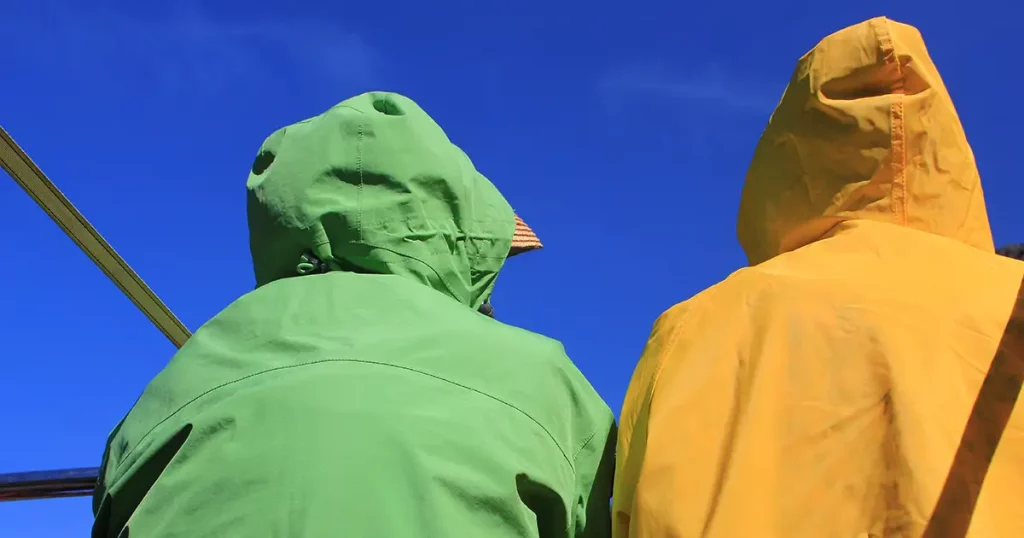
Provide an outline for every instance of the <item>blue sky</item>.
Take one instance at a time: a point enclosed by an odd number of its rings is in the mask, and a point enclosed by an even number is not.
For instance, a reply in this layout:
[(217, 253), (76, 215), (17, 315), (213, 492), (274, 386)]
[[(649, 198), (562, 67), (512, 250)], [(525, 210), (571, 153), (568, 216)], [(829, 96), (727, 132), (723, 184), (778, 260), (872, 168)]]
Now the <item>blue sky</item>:
[[(1020, 136), (1024, 108), (1011, 104), (1022, 86), (1018, 24), (1022, 9), (1004, 1), (941, 2), (668, 2), (595, 3), (522, 1), (501, 9), (490, 3), (396, 2), (124, 2), (37, 0), (5, 4), (0, 22), (3, 73), (0, 86), (0, 122), (192, 330), (253, 286), (244, 216), (244, 182), (255, 151), (266, 135), (280, 126), (317, 114), (342, 99), (369, 90), (395, 90), (417, 100), (497, 185), (546, 243), (546, 250), (513, 260), (500, 280), (494, 304), (500, 319), (561, 339), (579, 366), (616, 411), (652, 322), (661, 311), (723, 278), (745, 262), (733, 235), (739, 189), (755, 143), (799, 56), (827, 34), (872, 16), (885, 15), (920, 27), (955, 102), (979, 162), (997, 243), (1022, 242)], [(174, 349), (12, 181), (0, 177), (1, 280), (0, 407), (0, 471), (97, 465), (107, 434)], [(87, 498), (0, 504), (0, 535), (27, 538), (85, 536), (92, 520)]]

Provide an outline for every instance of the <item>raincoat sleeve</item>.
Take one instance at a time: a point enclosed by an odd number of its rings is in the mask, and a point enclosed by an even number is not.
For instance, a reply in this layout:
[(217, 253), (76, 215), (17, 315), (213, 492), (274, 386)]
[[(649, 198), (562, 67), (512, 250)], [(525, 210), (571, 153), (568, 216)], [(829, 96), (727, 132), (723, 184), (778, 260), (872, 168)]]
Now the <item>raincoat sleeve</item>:
[(683, 302), (663, 314), (655, 323), (643, 353), (634, 371), (625, 400), (619, 426), (616, 463), (616, 476), (613, 495), (613, 538), (625, 538), (629, 536), (631, 518), (636, 486), (647, 445), (647, 424), (657, 376), (666, 355), (672, 354), (691, 305)]
[(107, 484), (108, 466), (110, 462), (111, 443), (122, 427), (123, 419), (113, 429), (109, 435), (102, 456), (97, 481), (93, 492), (92, 503), (92, 512), (94, 517), (93, 536), (105, 536), (109, 534), (108, 523), (112, 500), (109, 494)]
[(577, 490), (576, 522), (573, 537), (578, 538), (607, 538), (611, 536), (611, 517), (610, 513), (614, 471), (615, 446), (617, 433), (613, 417), (609, 413), (608, 420), (580, 449), (575, 458)]
[[(108, 494), (105, 480), (102, 474), (101, 474), (94, 489), (92, 500), (92, 511), (94, 519), (92, 530), (92, 536), (98, 536), (100, 537), (109, 535), (108, 520), (108, 516), (111, 500)], [(103, 468), (101, 466), (101, 473)]]

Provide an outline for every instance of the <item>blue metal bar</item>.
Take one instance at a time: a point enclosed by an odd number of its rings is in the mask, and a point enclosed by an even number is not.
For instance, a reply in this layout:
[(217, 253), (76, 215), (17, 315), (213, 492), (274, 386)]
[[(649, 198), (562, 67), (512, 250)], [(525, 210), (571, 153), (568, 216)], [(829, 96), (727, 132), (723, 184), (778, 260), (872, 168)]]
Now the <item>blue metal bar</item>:
[(0, 474), (0, 502), (79, 496), (87, 496), (92, 494), (98, 480), (99, 468), (76, 468)]

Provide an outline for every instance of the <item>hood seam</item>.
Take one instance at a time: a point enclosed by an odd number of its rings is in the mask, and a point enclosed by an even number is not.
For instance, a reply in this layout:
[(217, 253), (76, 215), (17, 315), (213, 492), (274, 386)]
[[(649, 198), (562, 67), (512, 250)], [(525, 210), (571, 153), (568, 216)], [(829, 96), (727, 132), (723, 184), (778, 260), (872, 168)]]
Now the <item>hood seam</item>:
[(363, 202), (362, 204), (364, 181), (363, 158), (363, 150), (364, 134), (366, 123), (360, 121), (357, 137), (356, 162), (356, 167), (359, 179), (359, 183), (357, 187), (356, 198), (357, 209), (356, 214), (356, 228), (359, 234), (359, 242), (363, 242), (364, 238), (363, 221)]
[(891, 93), (892, 99), (890, 106), (891, 138), (890, 138), (892, 177), (891, 193), (892, 205), (892, 213), (896, 224), (907, 226), (907, 206), (906, 147), (904, 99), (905, 94), (903, 69), (889, 28), (889, 19), (881, 18), (874, 21), (873, 26), (881, 51), (885, 63), (895, 68), (898, 75)]

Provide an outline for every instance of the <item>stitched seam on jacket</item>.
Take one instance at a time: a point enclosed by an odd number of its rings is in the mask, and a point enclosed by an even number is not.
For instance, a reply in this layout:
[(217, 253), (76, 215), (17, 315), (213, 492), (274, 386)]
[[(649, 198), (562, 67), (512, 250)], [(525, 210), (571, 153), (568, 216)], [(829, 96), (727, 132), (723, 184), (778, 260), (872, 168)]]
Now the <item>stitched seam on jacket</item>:
[[(651, 385), (649, 391), (650, 401), (647, 408), (653, 403), (654, 393), (665, 363), (664, 359), (664, 355), (672, 350), (678, 341), (684, 330), (688, 329), (695, 312), (703, 302), (703, 298), (704, 292), (693, 297), (688, 301), (687, 310), (671, 331), (669, 335), (662, 353), (658, 356), (656, 366), (652, 376)], [(715, 293), (715, 287), (705, 292), (706, 293)]]
[(570, 460), (565, 451), (548, 429), (532, 416), (514, 405), (499, 398), (479, 390), (442, 377), (409, 367), (367, 360), (353, 359), (322, 359), (298, 364), (273, 368), (253, 373), (231, 381), (220, 384), (203, 392), (191, 399), (161, 420), (146, 432), (134, 446), (122, 456), (114, 471), (120, 471), (123, 464), (148, 437), (157, 429), (187, 407), (206, 396), (226, 387), (246, 381), (264, 374), (308, 366), (330, 363), (341, 363), (348, 362), (390, 367), (427, 376), (470, 391), (491, 399), (517, 411), (538, 426), (549, 438), (569, 465), (575, 476), (576, 472), (574, 462)]
[(596, 435), (598, 430), (596, 429), (590, 433), (579, 446), (575, 451), (572, 457), (572, 464), (574, 472), (576, 467), (575, 462), (579, 455), (590, 443)]

